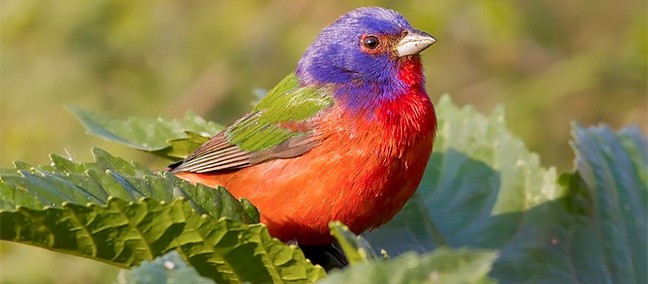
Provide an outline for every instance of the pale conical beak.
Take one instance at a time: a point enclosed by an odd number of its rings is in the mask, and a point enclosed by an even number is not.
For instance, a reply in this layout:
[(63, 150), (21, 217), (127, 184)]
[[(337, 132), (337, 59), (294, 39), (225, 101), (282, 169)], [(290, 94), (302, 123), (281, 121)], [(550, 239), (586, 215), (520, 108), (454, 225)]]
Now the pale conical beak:
[(397, 56), (401, 57), (420, 53), (431, 45), (436, 41), (434, 37), (427, 33), (422, 31), (416, 30), (412, 30), (407, 33), (398, 43), (394, 49)]

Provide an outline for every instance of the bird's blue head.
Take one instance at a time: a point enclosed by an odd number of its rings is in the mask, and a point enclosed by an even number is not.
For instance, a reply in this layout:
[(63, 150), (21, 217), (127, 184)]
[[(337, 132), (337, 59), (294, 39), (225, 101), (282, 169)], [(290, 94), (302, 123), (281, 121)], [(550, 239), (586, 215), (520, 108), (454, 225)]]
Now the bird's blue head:
[(335, 84), (341, 87), (335, 92), (337, 97), (348, 97), (350, 104), (359, 106), (368, 100), (356, 96), (370, 96), (374, 98), (389, 99), (402, 92), (406, 87), (399, 76), (404, 59), (421, 64), (417, 54), (435, 42), (434, 38), (427, 33), (414, 29), (403, 16), (392, 10), (376, 7), (366, 7), (352, 10), (322, 30), (315, 40), (307, 49), (299, 62), (296, 73), (303, 85), (318, 84)]

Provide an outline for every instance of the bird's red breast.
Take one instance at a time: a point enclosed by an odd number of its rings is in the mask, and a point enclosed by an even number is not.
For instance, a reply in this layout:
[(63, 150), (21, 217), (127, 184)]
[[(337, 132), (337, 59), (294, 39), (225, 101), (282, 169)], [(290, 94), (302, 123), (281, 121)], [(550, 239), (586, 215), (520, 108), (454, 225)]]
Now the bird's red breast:
[(344, 103), (339, 101), (316, 117), (316, 131), (324, 137), (320, 144), (300, 156), (287, 159), (276, 159), (230, 172), (204, 173), (178, 172), (177, 176), (195, 183), (202, 183), (209, 186), (224, 186), (237, 198), (245, 197), (260, 209), (262, 222), (267, 225), (271, 235), (284, 241), (297, 240), (300, 244), (313, 245), (330, 243), (332, 239), (329, 233), (328, 222), (335, 220), (343, 221), (355, 234), (378, 226), (390, 220), (402, 207), (416, 189), (422, 177), (431, 151), (436, 129), (436, 120), (432, 104), (424, 90), (420, 60), (416, 57), (403, 59), (399, 73), (399, 77), (407, 87), (405, 92), (388, 101), (380, 102), (380, 106), (361, 113), (347, 109)]

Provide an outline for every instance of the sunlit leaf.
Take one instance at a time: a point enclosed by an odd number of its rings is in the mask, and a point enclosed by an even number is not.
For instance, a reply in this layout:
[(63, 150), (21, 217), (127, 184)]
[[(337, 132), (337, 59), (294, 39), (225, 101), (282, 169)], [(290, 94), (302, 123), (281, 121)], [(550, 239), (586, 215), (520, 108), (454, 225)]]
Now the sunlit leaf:
[(258, 224), (245, 224), (258, 222), (258, 212), (247, 202), (240, 203), (222, 188), (215, 189), (200, 185), (194, 186), (167, 173), (156, 174), (139, 165), (127, 162), (100, 150), (95, 150), (96, 162), (79, 164), (56, 156), (52, 156), (52, 166), (34, 167), (17, 162), (15, 171), (3, 171), (0, 177), (0, 189), (2, 204), (0, 211), (0, 239), (29, 244), (60, 252), (86, 257), (126, 268), (154, 258), (176, 249), (201, 275), (209, 277), (218, 282), (284, 282), (309, 283), (324, 276), (323, 268), (311, 265), (297, 248), (270, 237), (265, 226)]
[(336, 239), (344, 254), (346, 255), (347, 259), (351, 265), (362, 262), (377, 259), (374, 250), (366, 240), (362, 236), (357, 236), (351, 232), (347, 226), (338, 221), (334, 221), (329, 224), (331, 235)]
[(169, 120), (160, 118), (156, 119), (132, 118), (125, 120), (113, 119), (91, 111), (78, 108), (71, 108), (71, 110), (84, 125), (88, 134), (125, 145), (136, 149), (153, 153), (160, 156), (175, 160), (186, 157), (193, 150), (217, 133), (222, 127), (211, 122), (206, 121), (192, 112), (188, 112), (184, 118)]
[(419, 255), (410, 252), (388, 261), (363, 262), (342, 271), (336, 271), (317, 283), (354, 283), (358, 284), (365, 283), (370, 284), (388, 283), (392, 284), (401, 283), (497, 283), (487, 276), (492, 264), (497, 255), (493, 251), (464, 249), (452, 251), (446, 248), (440, 248), (431, 253)]

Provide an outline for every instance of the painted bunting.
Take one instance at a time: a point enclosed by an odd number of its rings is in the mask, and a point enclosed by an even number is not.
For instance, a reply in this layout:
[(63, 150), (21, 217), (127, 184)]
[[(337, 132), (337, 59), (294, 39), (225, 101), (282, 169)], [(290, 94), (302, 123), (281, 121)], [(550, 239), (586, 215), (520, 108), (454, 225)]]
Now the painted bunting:
[(271, 235), (285, 241), (296, 241), (301, 245), (319, 245), (332, 243), (328, 223), (333, 220), (342, 221), (356, 234), (379, 226), (389, 221), (412, 195), (420, 182), (431, 153), (436, 130), (436, 119), (433, 105), (426, 93), (419, 53), (436, 41), (431, 35), (413, 28), (404, 17), (395, 11), (376, 7), (366, 7), (350, 11), (322, 30), (300, 59), (296, 71), (288, 75), (261, 100), (255, 108), (206, 142), (182, 161), (170, 166), (170, 170), (182, 179), (211, 186), (225, 186), (234, 196), (247, 198), (260, 210), (262, 223), (266, 224)]

